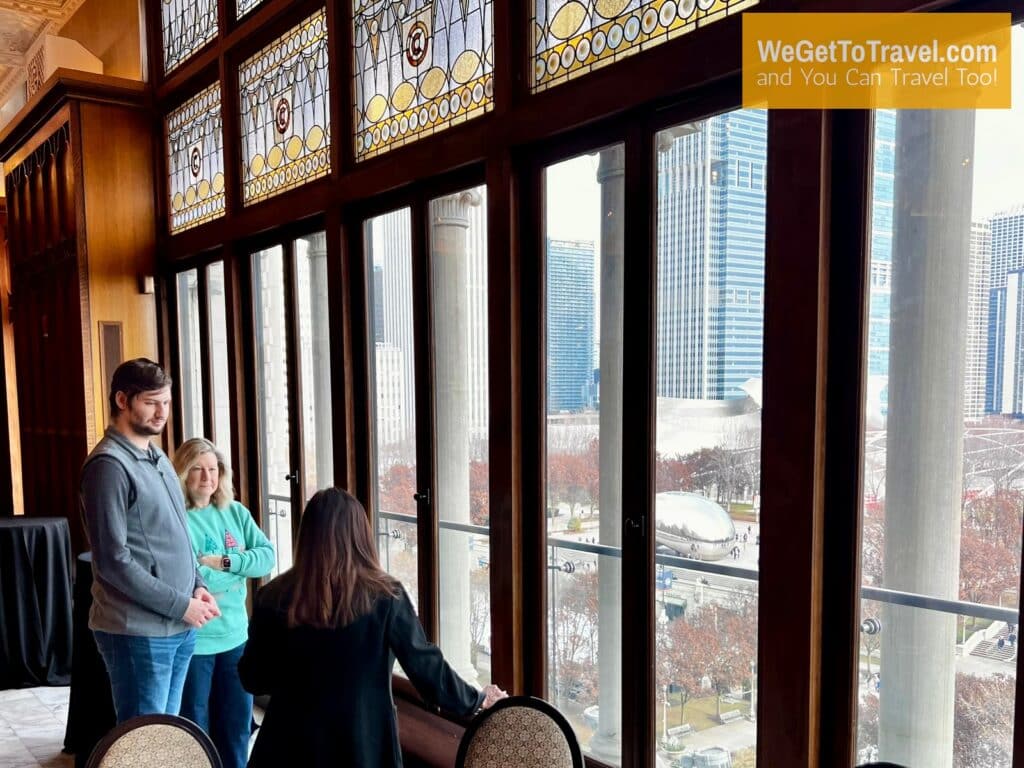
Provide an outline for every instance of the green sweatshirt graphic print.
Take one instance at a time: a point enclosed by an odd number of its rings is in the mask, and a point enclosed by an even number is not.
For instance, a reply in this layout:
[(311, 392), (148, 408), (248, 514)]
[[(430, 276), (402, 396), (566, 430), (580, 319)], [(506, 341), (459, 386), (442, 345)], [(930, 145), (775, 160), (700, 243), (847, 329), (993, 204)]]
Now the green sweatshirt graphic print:
[(270, 573), (275, 563), (275, 553), (272, 544), (257, 525), (248, 509), (234, 500), (222, 510), (212, 505), (187, 510), (188, 530), (197, 558), (205, 555), (228, 556), (231, 564), (227, 572), (200, 564), (199, 569), (221, 612), (221, 616), (211, 620), (198, 631), (195, 654), (210, 655), (233, 649), (245, 642), (248, 636), (248, 617), (246, 609), (247, 579), (264, 577)]

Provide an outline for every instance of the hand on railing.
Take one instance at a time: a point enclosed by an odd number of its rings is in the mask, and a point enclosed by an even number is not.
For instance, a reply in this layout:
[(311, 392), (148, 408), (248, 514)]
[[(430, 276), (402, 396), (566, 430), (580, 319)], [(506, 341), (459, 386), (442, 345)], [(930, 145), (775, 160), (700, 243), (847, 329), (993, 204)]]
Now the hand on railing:
[(500, 700), (508, 697), (508, 693), (497, 686), (498, 685), (490, 684), (483, 688), (483, 690), (485, 697), (480, 709), (487, 709)]

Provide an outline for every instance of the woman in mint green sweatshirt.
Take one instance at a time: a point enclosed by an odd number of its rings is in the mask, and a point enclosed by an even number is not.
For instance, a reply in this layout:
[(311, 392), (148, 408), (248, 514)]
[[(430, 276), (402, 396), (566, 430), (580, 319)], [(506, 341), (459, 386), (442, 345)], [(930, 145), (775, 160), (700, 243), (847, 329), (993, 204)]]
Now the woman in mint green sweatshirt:
[(273, 546), (254, 521), (249, 510), (233, 498), (230, 466), (221, 451), (211, 441), (195, 437), (183, 443), (176, 452), (173, 463), (180, 480), (186, 501), (188, 528), (201, 573), (217, 602), (221, 615), (205, 624), (198, 633), (184, 688), (181, 715), (195, 722), (210, 735), (226, 768), (244, 768), (247, 762), (253, 699), (240, 685), (237, 666), (248, 639), (247, 579), (267, 576), (276, 562)]

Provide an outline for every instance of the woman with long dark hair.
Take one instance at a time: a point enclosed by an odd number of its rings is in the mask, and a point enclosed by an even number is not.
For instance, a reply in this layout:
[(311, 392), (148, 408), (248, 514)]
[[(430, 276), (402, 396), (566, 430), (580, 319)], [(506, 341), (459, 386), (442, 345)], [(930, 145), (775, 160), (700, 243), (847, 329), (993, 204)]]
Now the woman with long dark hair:
[(426, 639), (410, 600), (401, 584), (380, 568), (366, 512), (359, 501), (341, 489), (331, 488), (319, 492), (309, 501), (302, 518), (293, 568), (265, 586), (257, 595), (246, 648), (238, 667), (243, 686), (254, 694), (270, 694), (270, 702), (250, 758), (249, 768), (277, 768), (282, 765), (299, 765), (310, 768), (400, 768), (402, 762), (390, 681), (395, 658), (425, 701), (465, 717), (505, 697), (505, 693), (492, 684), (479, 691), (463, 681), (445, 661), (440, 650)]

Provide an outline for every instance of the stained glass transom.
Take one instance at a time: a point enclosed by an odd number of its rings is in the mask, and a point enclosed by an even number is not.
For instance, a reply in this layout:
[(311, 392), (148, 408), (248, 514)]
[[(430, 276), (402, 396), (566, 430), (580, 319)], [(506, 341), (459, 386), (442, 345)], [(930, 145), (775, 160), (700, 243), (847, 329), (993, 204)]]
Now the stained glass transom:
[(535, 54), (531, 90), (540, 91), (714, 22), (757, 4), (758, 0), (535, 0), (533, 34)]
[(164, 73), (169, 72), (179, 65), (217, 36), (218, 32), (217, 0), (163, 0), (161, 7), (164, 65)]
[(263, 0), (236, 0), (236, 18), (240, 18), (247, 14), (255, 8), (262, 4)]
[(321, 10), (292, 29), (279, 39), (242, 64), (239, 69), (239, 81), (242, 139), (242, 195), (245, 204), (262, 200), (330, 173), (330, 140), (328, 62), (326, 12)]
[(354, 18), (356, 96), (355, 121), (355, 157), (362, 160), (485, 113), (493, 107), (493, 25), (491, 0), (412, 0), (408, 3), (396, 3), (389, 0), (355, 0)]
[(223, 140), (220, 84), (216, 83), (191, 99), (166, 118), (167, 153), (169, 176), (169, 193), (170, 229), (172, 233), (194, 227), (223, 215), (225, 209)]

